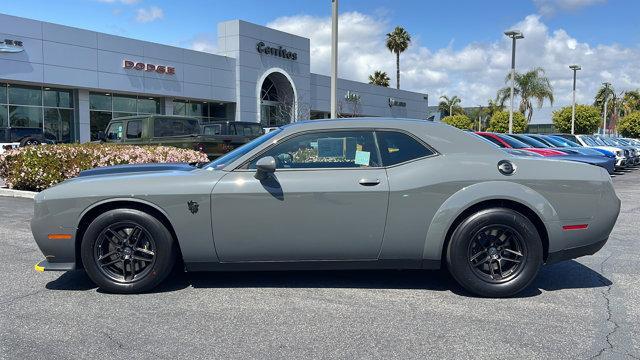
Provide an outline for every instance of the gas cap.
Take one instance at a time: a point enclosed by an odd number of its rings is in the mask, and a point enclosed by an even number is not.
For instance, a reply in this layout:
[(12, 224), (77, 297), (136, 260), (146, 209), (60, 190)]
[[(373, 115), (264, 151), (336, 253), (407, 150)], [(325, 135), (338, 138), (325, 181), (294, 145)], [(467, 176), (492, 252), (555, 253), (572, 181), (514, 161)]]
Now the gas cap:
[(516, 167), (514, 164), (507, 160), (502, 160), (498, 162), (498, 169), (500, 173), (507, 176), (511, 175), (516, 172)]

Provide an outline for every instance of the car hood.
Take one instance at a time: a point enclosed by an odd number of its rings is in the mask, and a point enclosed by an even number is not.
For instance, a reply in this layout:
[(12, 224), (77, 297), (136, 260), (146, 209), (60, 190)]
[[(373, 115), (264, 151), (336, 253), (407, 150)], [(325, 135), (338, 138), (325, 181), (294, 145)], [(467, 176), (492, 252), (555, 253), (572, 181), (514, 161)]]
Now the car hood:
[(120, 175), (136, 173), (166, 171), (192, 171), (196, 169), (196, 167), (185, 163), (155, 163), (151, 164), (133, 164), (121, 165), (102, 167), (81, 171), (77, 177), (81, 178), (85, 177), (94, 176), (115, 175), (116, 174)]

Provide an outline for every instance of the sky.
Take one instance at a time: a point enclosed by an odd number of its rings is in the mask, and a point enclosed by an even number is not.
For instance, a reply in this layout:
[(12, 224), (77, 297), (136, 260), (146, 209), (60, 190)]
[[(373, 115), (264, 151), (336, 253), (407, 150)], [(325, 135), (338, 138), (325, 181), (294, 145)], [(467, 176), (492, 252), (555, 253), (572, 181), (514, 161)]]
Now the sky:
[[(551, 81), (555, 96), (554, 104), (545, 103), (543, 109), (534, 111), (533, 123), (548, 123), (553, 110), (571, 103), (572, 73), (568, 66), (577, 62), (584, 69), (578, 73), (577, 103), (591, 103), (598, 87), (605, 81), (612, 83), (617, 92), (640, 88), (640, 27), (638, 23), (640, 0), (460, 0), (438, 1), (396, 0), (340, 0), (339, 41), (339, 77), (366, 82), (369, 74), (376, 70), (386, 71), (395, 85), (395, 57), (384, 47), (385, 35), (396, 26), (403, 26), (412, 36), (411, 46), (401, 57), (401, 89), (429, 93), (431, 106), (441, 95), (460, 96), (463, 106), (485, 105), (504, 84), (510, 65), (511, 41), (503, 35), (504, 30), (519, 29), (526, 35), (517, 45), (516, 67), (519, 72), (542, 66)], [(329, 75), (331, 0), (277, 0), (261, 1), (239, 0), (229, 1), (177, 0), (2, 0), (1, 12), (14, 15), (160, 43), (215, 53), (217, 45), (216, 23), (224, 20), (241, 19), (311, 38), (311, 72)]]

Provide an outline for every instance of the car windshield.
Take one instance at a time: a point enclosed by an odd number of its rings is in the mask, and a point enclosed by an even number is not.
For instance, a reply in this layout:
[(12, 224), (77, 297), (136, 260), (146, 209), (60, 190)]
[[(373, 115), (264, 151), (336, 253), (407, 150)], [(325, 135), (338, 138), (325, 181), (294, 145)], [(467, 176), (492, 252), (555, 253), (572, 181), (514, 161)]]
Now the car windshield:
[(531, 137), (523, 135), (511, 135), (515, 138), (525, 143), (530, 145), (531, 147), (540, 148), (548, 148), (549, 146)]
[(621, 144), (626, 146), (630, 146), (630, 143), (627, 141), (623, 139), (616, 139), (617, 142)]
[(508, 144), (513, 148), (519, 149), (526, 148), (531, 148), (531, 146), (527, 144), (512, 137), (501, 134), (496, 134), (499, 138)]
[(283, 130), (279, 128), (257, 138), (245, 144), (222, 156), (206, 165), (205, 168), (210, 169), (218, 170), (224, 168), (228, 164), (233, 162), (274, 137)]
[(569, 145), (566, 140), (562, 139), (563, 140), (560, 140), (552, 136), (539, 136), (543, 139), (549, 143), (556, 147), (569, 147), (573, 145)]
[(610, 139), (604, 138), (597, 138), (604, 144), (610, 146), (619, 146), (615, 142)]
[(606, 146), (606, 144), (601, 141), (599, 141), (601, 140), (596, 138), (585, 136), (583, 136), (582, 139), (588, 144), (592, 146)]
[(551, 135), (544, 137), (547, 139), (554, 144), (557, 143), (565, 145), (562, 147), (581, 147), (581, 145), (568, 139), (564, 138), (560, 136)]

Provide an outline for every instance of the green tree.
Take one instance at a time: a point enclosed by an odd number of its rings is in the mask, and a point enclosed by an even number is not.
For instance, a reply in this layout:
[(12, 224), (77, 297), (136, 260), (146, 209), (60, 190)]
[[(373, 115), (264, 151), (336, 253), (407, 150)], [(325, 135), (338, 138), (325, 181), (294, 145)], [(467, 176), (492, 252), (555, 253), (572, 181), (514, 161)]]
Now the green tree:
[[(492, 132), (507, 133), (509, 129), (509, 113), (506, 111), (501, 111), (494, 113), (489, 122), (489, 126), (487, 130)], [(525, 117), (522, 113), (518, 112), (513, 112), (513, 133), (523, 133), (527, 130), (527, 125)]]
[(449, 116), (459, 114), (464, 114), (464, 110), (460, 107), (461, 99), (456, 95), (450, 98), (443, 94), (440, 98), (441, 100), (438, 106), (438, 111), (445, 116)]
[(640, 111), (635, 111), (626, 116), (622, 118), (618, 125), (618, 130), (621, 135), (625, 137), (640, 138)]
[(640, 111), (640, 89), (638, 90), (634, 90), (626, 91), (622, 99), (622, 112), (625, 117), (633, 112)]
[(499, 104), (501, 103), (497, 100), (498, 99), (494, 100), (488, 99), (488, 104), (486, 110), (488, 116), (491, 117), (497, 112), (503, 111), (505, 107), (504, 104)]
[(386, 72), (380, 70), (376, 70), (373, 74), (369, 75), (369, 84), (386, 87), (389, 87), (389, 83), (390, 79)]
[[(546, 77), (544, 69), (540, 68), (536, 68), (523, 74), (517, 73), (515, 75), (514, 97), (519, 97), (520, 101), (518, 109), (521, 113), (526, 114), (526, 118), (527, 124), (530, 123), (533, 113), (533, 106), (532, 101), (536, 101), (538, 110), (544, 105), (544, 100), (549, 100), (552, 106), (554, 101), (553, 89), (548, 78)], [(497, 96), (499, 103), (503, 106), (506, 101), (510, 99), (510, 88), (511, 76), (510, 74), (505, 77), (505, 82), (508, 86), (499, 90)]]
[(601, 116), (603, 115), (605, 100), (607, 104), (607, 126), (609, 127), (616, 122), (620, 114), (622, 106), (622, 99), (616, 94), (614, 89), (611, 85), (607, 86), (602, 85), (598, 90), (595, 96), (593, 105), (599, 110)]
[(469, 130), (473, 128), (473, 123), (469, 117), (465, 115), (460, 114), (458, 115), (448, 116), (444, 117), (441, 121), (449, 125), (465, 130), (469, 129)]
[(400, 87), (400, 54), (406, 50), (409, 46), (411, 41), (411, 36), (403, 27), (397, 26), (394, 30), (386, 35), (386, 46), (391, 52), (396, 54), (397, 85), (397, 89), (401, 88)]
[[(601, 120), (599, 111), (596, 107), (587, 105), (576, 105), (575, 126), (575, 130), (576, 134), (593, 134), (598, 128)], [(553, 112), (552, 120), (556, 131), (564, 133), (571, 133), (572, 106), (567, 106)]]

